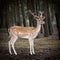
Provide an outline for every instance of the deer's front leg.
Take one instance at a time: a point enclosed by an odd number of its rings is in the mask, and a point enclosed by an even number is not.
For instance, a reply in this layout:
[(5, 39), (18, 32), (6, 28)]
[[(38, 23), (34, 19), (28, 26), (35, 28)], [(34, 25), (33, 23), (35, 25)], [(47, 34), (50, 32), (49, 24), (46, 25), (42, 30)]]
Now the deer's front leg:
[(30, 52), (31, 56), (33, 54), (35, 54), (34, 49), (34, 40), (30, 38), (29, 40), (30, 48)]
[(34, 47), (34, 38), (32, 41), (32, 53), (35, 54)]

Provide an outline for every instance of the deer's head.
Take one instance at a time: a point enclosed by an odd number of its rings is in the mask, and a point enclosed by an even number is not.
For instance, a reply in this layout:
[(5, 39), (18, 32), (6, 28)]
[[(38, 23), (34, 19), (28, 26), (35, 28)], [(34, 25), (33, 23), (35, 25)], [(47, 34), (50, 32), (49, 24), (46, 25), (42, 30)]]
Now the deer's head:
[(45, 16), (43, 16), (44, 12), (45, 11), (39, 11), (38, 15), (39, 13), (38, 17), (37, 14), (35, 14), (30, 11), (29, 11), (34, 17), (38, 22), (38, 23), (43, 24), (45, 24), (45, 20), (44, 22)]
[(45, 21), (44, 11), (39, 11), (39, 20), (40, 24), (45, 24), (45, 22), (44, 19)]

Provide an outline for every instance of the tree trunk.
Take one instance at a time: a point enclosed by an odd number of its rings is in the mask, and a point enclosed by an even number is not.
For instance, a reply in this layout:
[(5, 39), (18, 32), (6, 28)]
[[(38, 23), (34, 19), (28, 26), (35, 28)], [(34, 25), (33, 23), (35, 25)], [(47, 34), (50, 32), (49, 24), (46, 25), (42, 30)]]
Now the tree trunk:
[(55, 5), (55, 13), (57, 24), (58, 31), (59, 37), (60, 40), (60, 5), (58, 0)]
[(45, 21), (44, 30), (45, 28), (44, 32), (44, 36), (46, 36), (46, 38), (49, 34), (48, 22), (48, 11), (47, 13), (48, 9), (47, 8), (48, 4), (47, 3), (49, 2), (45, 2), (45, 6), (44, 4), (45, 8), (44, 7), (45, 15)]
[(23, 0), (21, 0), (21, 9), (23, 17), (23, 23), (25, 27), (26, 25), (25, 17), (24, 10), (24, 4)]

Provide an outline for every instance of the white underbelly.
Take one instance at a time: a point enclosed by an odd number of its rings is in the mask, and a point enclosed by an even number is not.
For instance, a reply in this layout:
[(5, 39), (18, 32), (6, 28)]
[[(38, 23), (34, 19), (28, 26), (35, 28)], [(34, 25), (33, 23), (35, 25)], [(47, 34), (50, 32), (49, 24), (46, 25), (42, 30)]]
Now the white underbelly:
[(29, 35), (22, 35), (24, 36), (19, 35), (20, 38), (28, 39), (29, 37)]
[(21, 38), (25, 38), (28, 39), (29, 38), (29, 34), (27, 33), (25, 34), (21, 33), (17, 35)]
[(28, 39), (30, 37), (28, 36), (23, 36), (20, 38), (24, 38)]

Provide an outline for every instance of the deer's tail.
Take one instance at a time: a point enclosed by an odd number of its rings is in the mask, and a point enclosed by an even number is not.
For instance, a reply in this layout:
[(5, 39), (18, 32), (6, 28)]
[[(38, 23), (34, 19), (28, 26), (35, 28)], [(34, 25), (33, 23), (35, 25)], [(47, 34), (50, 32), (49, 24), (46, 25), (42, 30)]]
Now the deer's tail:
[(8, 33), (9, 39), (11, 37), (10, 33), (10, 29), (8, 29)]

